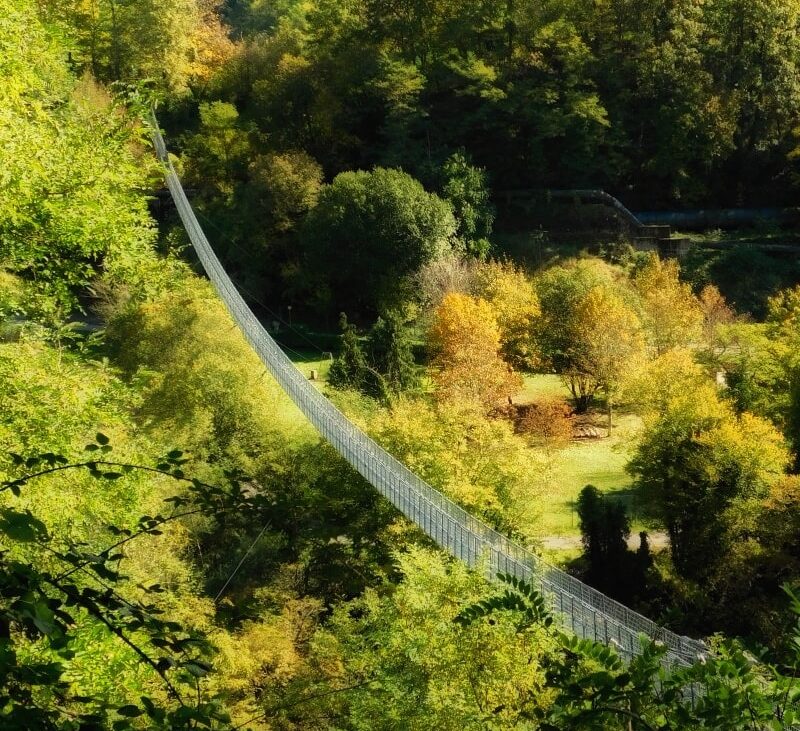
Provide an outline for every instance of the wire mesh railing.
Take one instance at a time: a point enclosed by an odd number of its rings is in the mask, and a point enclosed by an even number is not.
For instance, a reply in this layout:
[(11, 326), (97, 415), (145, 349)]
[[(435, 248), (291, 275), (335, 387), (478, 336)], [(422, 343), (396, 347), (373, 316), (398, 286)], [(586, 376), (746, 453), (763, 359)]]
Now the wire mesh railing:
[(185, 229), (210, 280), (240, 329), (267, 369), (323, 437), (368, 481), (400, 511), (443, 549), (473, 567), (483, 567), (492, 578), (501, 572), (527, 581), (541, 589), (565, 627), (580, 637), (593, 639), (614, 646), (624, 656), (629, 658), (641, 652), (641, 635), (662, 642), (667, 647), (666, 664), (671, 665), (689, 665), (708, 650), (701, 641), (676, 634), (564, 572), (546, 563), (534, 553), (502, 535), (423, 481), (350, 421), (302, 375), (253, 314), (220, 263), (200, 226), (172, 164), (154, 115), (152, 120), (155, 149), (165, 169), (166, 181)]

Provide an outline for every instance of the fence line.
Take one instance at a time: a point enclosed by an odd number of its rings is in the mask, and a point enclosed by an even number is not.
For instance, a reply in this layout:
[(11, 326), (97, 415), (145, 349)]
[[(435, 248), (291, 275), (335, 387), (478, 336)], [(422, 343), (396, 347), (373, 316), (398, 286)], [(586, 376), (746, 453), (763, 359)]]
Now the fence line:
[(159, 158), (164, 165), (166, 181), (184, 226), (207, 275), (238, 326), (267, 369), (323, 437), (366, 479), (401, 512), (440, 546), (472, 567), (484, 567), (493, 578), (499, 571), (525, 580), (542, 590), (563, 625), (578, 636), (597, 640), (613, 646), (627, 658), (641, 653), (640, 634), (661, 642), (667, 646), (666, 665), (689, 665), (708, 650), (701, 641), (676, 634), (555, 567), (549, 565), (531, 551), (508, 539), (462, 508), (418, 477), (351, 422), (302, 375), (253, 314), (220, 263), (202, 230), (170, 160), (154, 115), (152, 121), (154, 145)]

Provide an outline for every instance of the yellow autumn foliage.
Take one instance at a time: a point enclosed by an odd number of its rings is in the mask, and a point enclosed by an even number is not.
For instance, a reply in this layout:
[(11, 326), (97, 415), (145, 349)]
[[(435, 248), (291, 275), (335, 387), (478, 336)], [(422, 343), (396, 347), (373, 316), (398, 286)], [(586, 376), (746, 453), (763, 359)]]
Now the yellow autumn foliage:
[[(317, 618), (323, 607), (321, 601), (311, 598), (289, 600), (279, 614), (268, 615), (257, 621), (245, 621), (237, 632), (231, 633), (220, 630), (213, 635), (212, 639), (219, 652), (214, 663), (218, 671), (213, 679), (218, 691), (226, 695), (236, 720), (251, 719), (260, 712), (255, 700), (271, 690), (284, 687), (307, 668), (303, 650), (317, 628)], [(252, 728), (267, 729), (272, 725), (262, 720), (260, 725), (254, 727), (252, 721), (247, 725)]]
[(638, 367), (643, 360), (645, 344), (640, 321), (633, 309), (609, 287), (599, 285), (592, 288), (581, 300), (577, 309), (576, 326), (583, 346), (578, 353), (578, 365), (581, 370), (592, 375), (607, 393), (615, 392), (626, 375)]
[(633, 280), (634, 286), (640, 297), (649, 344), (658, 356), (672, 348), (690, 346), (701, 337), (704, 318), (702, 309), (690, 286), (679, 279), (680, 267), (676, 260), (663, 260), (654, 254), (642, 269), (636, 273)]
[(691, 407), (692, 411), (703, 418), (721, 418), (725, 410), (719, 398), (717, 387), (709, 376), (695, 360), (691, 351), (683, 348), (677, 348), (668, 351), (644, 365), (626, 384), (626, 394), (629, 401), (633, 402), (646, 418), (659, 417), (677, 408)]
[(504, 358), (517, 368), (534, 368), (538, 361), (535, 345), (535, 329), (536, 321), (541, 312), (539, 300), (532, 282), (523, 271), (510, 262), (489, 261), (477, 268), (476, 276), (478, 293), (492, 306), (501, 336), (501, 348)]
[(738, 472), (746, 477), (747, 487), (754, 492), (750, 494), (745, 493), (740, 497), (767, 497), (763, 492), (766, 487), (783, 475), (789, 463), (789, 452), (784, 438), (774, 425), (758, 416), (745, 412), (737, 416), (730, 414), (727, 418), (721, 419), (714, 428), (697, 436), (698, 444), (707, 446), (716, 456), (714, 463), (707, 468), (714, 471), (712, 479), (722, 480), (730, 465), (735, 465)]
[(205, 84), (232, 58), (236, 47), (228, 35), (228, 30), (220, 20), (220, 0), (196, 0), (196, 19), (190, 35), (185, 74), (194, 83)]
[(422, 478), (466, 508), (492, 521), (510, 525), (524, 531), (535, 527), (541, 508), (539, 489), (531, 478), (532, 456), (523, 438), (515, 434), (512, 424), (508, 420), (488, 418), (472, 409), (445, 403), (435, 406), (417, 399), (400, 400), (390, 410), (377, 411), (366, 426), (372, 436), (391, 453)]
[(435, 311), (429, 337), (434, 354), (433, 364), (438, 369), (434, 377), (437, 387), (437, 394), (440, 400), (474, 405), (487, 408), (497, 405), (503, 398), (510, 397), (518, 391), (521, 385), (521, 380), (502, 359), (500, 354), (501, 336), (494, 309), (486, 300), (459, 293), (449, 293)]

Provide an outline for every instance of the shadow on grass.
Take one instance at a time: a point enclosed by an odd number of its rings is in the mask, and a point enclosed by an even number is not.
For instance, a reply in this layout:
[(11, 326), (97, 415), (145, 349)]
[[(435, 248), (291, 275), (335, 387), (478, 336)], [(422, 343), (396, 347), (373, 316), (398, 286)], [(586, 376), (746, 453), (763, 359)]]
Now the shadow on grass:
[[(623, 504), (631, 521), (640, 523), (648, 531), (661, 529), (657, 516), (652, 507), (643, 497), (639, 488), (634, 485), (622, 488), (603, 491), (604, 499), (617, 501)], [(577, 498), (563, 503), (572, 513), (574, 527), (578, 528), (579, 522), (577, 511)]]

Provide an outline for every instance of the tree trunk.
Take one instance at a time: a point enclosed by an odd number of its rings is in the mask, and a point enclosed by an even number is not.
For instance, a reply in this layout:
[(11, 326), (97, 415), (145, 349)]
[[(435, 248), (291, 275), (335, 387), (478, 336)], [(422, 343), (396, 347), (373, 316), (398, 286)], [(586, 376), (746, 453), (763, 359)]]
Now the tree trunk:
[(117, 5), (116, 0), (112, 0), (110, 5), (111, 13), (111, 56), (112, 70), (115, 80), (121, 80), (121, 56), (119, 30), (117, 20)]

